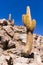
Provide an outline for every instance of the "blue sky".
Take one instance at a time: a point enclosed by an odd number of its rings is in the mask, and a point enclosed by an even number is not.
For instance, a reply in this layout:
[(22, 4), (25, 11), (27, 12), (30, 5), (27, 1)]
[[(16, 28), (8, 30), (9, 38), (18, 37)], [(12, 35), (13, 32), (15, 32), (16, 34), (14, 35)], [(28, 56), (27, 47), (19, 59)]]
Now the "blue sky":
[(34, 33), (38, 34), (43, 35), (43, 0), (0, 0), (0, 18), (4, 18), (8, 19), (8, 14), (11, 13), (12, 15), (12, 19), (13, 17), (15, 21), (15, 25), (23, 25), (22, 20), (22, 14), (25, 14), (26, 12), (26, 6), (30, 6), (31, 10), (32, 20), (33, 18), (36, 19), (36, 29), (35, 27)]

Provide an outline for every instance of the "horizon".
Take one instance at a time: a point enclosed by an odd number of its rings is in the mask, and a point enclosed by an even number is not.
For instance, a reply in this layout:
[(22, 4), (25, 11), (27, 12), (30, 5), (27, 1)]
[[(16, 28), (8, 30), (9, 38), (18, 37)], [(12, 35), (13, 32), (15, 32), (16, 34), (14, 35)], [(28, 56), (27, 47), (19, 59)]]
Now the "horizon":
[(42, 1), (36, 0), (21, 0), (23, 1), (17, 0), (1, 0), (0, 3), (0, 19), (4, 19), (2, 18), (8, 19), (8, 16), (10, 12), (12, 15), (12, 20), (13, 18), (15, 22), (13, 23), (16, 25), (23, 25), (22, 19), (22, 15), (25, 14), (26, 14), (26, 7), (29, 6), (30, 6), (31, 15), (32, 19), (35, 19), (36, 21), (36, 26), (34, 30), (35, 35), (36, 34), (43, 35), (43, 1), (41, 0)]

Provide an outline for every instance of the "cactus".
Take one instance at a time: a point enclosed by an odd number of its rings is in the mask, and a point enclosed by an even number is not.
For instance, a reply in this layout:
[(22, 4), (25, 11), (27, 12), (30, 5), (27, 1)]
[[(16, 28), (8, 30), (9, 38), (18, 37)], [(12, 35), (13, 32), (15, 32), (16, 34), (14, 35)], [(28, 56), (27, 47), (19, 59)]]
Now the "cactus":
[(14, 26), (14, 19), (12, 19), (11, 14), (9, 14), (8, 19), (9, 23), (8, 24), (12, 26)]
[(23, 48), (23, 53), (30, 54), (32, 49), (33, 41), (33, 31), (35, 27), (36, 23), (37, 22), (33, 19), (32, 21), (30, 13), (30, 7), (28, 5), (27, 8), (26, 14), (22, 15), (22, 20), (27, 29), (27, 39), (26, 44)]
[(10, 12), (8, 19), (9, 20), (11, 20), (11, 14)]

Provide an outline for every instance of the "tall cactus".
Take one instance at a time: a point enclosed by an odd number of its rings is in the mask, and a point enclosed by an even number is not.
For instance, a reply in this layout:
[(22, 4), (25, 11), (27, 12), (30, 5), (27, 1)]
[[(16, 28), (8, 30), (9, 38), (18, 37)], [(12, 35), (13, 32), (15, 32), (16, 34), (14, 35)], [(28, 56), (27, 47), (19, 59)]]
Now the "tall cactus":
[(26, 44), (23, 48), (23, 53), (30, 54), (32, 49), (33, 41), (33, 31), (35, 27), (36, 23), (37, 22), (33, 19), (34, 20), (31, 19), (30, 8), (28, 5), (27, 8), (26, 14), (22, 15), (22, 20), (27, 29), (27, 39)]

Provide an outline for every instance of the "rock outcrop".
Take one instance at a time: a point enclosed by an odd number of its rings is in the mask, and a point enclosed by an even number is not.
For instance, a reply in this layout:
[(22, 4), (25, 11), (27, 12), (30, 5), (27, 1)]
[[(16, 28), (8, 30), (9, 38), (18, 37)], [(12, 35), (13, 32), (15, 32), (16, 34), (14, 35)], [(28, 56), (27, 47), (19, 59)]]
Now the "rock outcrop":
[[(5, 25), (1, 26), (3, 25), (0, 25), (0, 65), (31, 65), (29, 64), (34, 65), (34, 64), (37, 65), (43, 65), (43, 36), (39, 35), (33, 34), (33, 44), (32, 48), (31, 55), (26, 56), (28, 57), (24, 56), (26, 57), (22, 56), (21, 51), (22, 51), (22, 47), (26, 44), (27, 34), (26, 32), (27, 30), (25, 26), (17, 26)], [(25, 49), (24, 48), (24, 50), (25, 50)]]
[[(9, 20), (3, 19), (1, 19), (0, 22), (0, 65), (43, 65), (43, 36), (35, 34), (32, 34), (33, 37), (32, 38), (32, 42), (33, 42), (32, 46), (31, 53), (27, 55), (22, 53), (24, 50), (25, 52), (28, 47), (25, 49), (24, 46), (26, 46), (27, 41), (27, 30), (26, 26), (15, 26), (14, 24), (14, 20), (11, 20), (11, 18), (7, 19)], [(29, 33), (30, 37), (29, 38), (31, 37), (31, 36)], [(31, 40), (28, 40), (28, 42), (29, 41)], [(9, 14), (9, 16), (10, 16), (10, 15)], [(28, 53), (28, 52), (27, 51), (27, 53)]]

